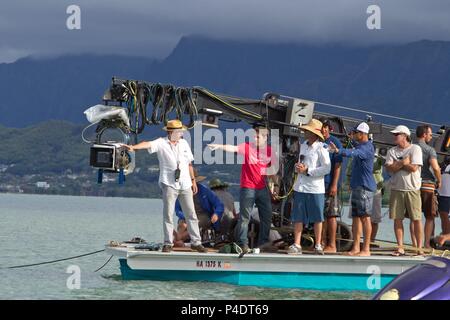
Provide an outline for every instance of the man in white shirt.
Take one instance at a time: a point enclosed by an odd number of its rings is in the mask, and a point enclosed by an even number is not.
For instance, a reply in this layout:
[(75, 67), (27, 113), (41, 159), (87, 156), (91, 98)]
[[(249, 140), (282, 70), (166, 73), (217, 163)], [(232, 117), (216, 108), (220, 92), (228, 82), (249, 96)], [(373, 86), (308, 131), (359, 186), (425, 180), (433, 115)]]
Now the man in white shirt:
[(417, 243), (412, 244), (418, 248), (418, 254), (423, 254), (422, 204), (420, 192), (421, 184), (421, 168), (423, 164), (422, 151), (419, 146), (411, 143), (411, 132), (406, 126), (400, 125), (390, 132), (393, 133), (396, 146), (390, 149), (387, 154), (385, 166), (391, 175), (390, 182), (391, 188), (389, 210), (390, 214), (390, 218), (394, 220), (394, 229), (397, 240), (398, 248), (393, 254), (395, 256), (405, 255), (403, 244), (404, 236), (403, 221), (406, 213), (414, 225), (415, 236), (411, 238), (416, 240)]
[(163, 252), (168, 252), (172, 251), (173, 243), (173, 219), (176, 200), (178, 199), (186, 218), (187, 227), (191, 242), (191, 249), (200, 252), (207, 252), (206, 248), (202, 246), (200, 236), (198, 219), (195, 210), (193, 199), (193, 194), (196, 194), (198, 190), (193, 169), (192, 162), (194, 158), (189, 145), (186, 140), (182, 139), (183, 132), (187, 129), (179, 120), (170, 120), (163, 129), (167, 131), (168, 135), (164, 138), (159, 138), (152, 141), (144, 141), (132, 146), (127, 146), (131, 151), (143, 149), (147, 149), (149, 153), (157, 153), (160, 168), (159, 185), (161, 187), (163, 196), (163, 219), (164, 241)]
[(314, 223), (315, 245), (315, 254), (323, 254), (323, 249), (321, 245), (322, 227), (322, 223), (324, 220), (324, 204), (325, 188), (324, 177), (331, 171), (331, 163), (328, 151), (319, 139), (324, 140), (322, 133), (322, 124), (319, 120), (313, 119), (306, 125), (300, 127), (305, 133), (305, 137), (306, 141), (300, 145), (299, 162), (295, 165), (295, 169), (297, 176), (294, 186), (294, 201), (291, 213), (291, 219), (294, 224), (294, 244), (289, 247), (288, 254), (302, 254), (301, 241), (301, 236), (304, 224)]

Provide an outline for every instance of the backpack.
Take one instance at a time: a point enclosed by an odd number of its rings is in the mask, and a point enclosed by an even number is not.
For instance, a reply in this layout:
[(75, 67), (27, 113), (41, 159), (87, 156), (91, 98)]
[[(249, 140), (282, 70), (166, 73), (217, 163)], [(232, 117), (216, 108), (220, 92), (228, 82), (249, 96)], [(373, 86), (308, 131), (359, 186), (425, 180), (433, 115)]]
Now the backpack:
[(242, 249), (234, 242), (226, 244), (220, 248), (218, 252), (220, 253), (231, 254), (240, 254), (242, 253)]

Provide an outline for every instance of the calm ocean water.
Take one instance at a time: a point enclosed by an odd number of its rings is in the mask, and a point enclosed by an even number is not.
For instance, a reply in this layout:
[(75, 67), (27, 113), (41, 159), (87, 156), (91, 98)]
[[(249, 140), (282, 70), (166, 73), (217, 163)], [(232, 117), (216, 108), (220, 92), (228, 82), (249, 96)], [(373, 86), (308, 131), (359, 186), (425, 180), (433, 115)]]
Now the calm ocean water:
[[(12, 194), (0, 194), (0, 294), (0, 299), (368, 299), (372, 294), (365, 292), (329, 292), (245, 287), (223, 284), (201, 282), (163, 281), (123, 281), (120, 276), (118, 260), (113, 258), (107, 266), (98, 272), (93, 272), (110, 257), (106, 254), (102, 253), (69, 261), (20, 269), (1, 269), (8, 266), (28, 264), (73, 256), (102, 249), (109, 240), (127, 240), (139, 235), (148, 241), (160, 242), (162, 238), (162, 201), (158, 199), (142, 199), (54, 196)], [(81, 289), (68, 289), (66, 283), (70, 274), (65, 272), (70, 265), (77, 265), (81, 271)], [(378, 238), (393, 240), (392, 226), (386, 216)]]

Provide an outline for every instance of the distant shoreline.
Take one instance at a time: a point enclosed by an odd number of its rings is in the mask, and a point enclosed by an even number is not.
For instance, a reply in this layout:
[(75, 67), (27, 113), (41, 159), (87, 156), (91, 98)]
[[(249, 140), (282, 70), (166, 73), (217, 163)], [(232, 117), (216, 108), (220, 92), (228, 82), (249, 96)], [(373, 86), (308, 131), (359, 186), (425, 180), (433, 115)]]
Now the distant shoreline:
[(58, 197), (73, 197), (94, 198), (104, 198), (125, 199), (129, 199), (150, 200), (161, 200), (161, 198), (155, 198), (135, 197), (130, 197), (110, 196), (103, 196), (97, 195), (99, 196), (85, 195), (76, 195), (50, 194), (36, 193), (32, 193), (4, 192), (0, 192), (0, 196), (6, 195), (33, 196), (37, 196)]

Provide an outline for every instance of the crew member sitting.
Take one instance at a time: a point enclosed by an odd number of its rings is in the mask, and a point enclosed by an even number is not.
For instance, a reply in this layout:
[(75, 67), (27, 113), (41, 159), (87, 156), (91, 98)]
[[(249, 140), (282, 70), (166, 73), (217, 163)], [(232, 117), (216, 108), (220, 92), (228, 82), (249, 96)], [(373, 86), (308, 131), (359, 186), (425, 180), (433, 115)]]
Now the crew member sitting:
[[(224, 206), (222, 202), (210, 189), (199, 182), (204, 181), (206, 177), (198, 175), (198, 171), (194, 170), (194, 174), (198, 187), (198, 193), (193, 196), (194, 204), (199, 223), (199, 227), (201, 235), (206, 230), (213, 228), (215, 232), (220, 232), (220, 220), (224, 211)], [(175, 205), (175, 210), (176, 214), (179, 219), (177, 231), (174, 235), (174, 245), (178, 247), (183, 246), (185, 241), (189, 239), (189, 234), (187, 230), (187, 226), (185, 221), (185, 217), (179, 202), (177, 201)]]
[(222, 217), (220, 221), (221, 228), (220, 229), (220, 234), (225, 238), (221, 240), (230, 240), (232, 237), (231, 231), (237, 220), (237, 215), (234, 202), (234, 199), (231, 193), (226, 190), (230, 186), (216, 177), (209, 182), (209, 186), (216, 196), (220, 199), (224, 206), (224, 211)]

